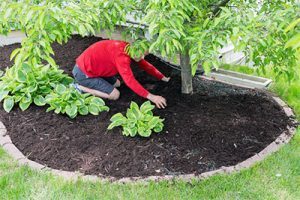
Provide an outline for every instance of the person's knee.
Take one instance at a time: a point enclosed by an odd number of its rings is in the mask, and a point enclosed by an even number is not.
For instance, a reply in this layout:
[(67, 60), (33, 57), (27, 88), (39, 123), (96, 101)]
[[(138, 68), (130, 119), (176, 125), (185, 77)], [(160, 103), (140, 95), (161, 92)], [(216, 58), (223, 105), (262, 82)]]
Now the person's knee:
[(117, 79), (114, 85), (114, 87), (120, 87), (121, 85), (121, 83), (119, 79)]
[(118, 100), (120, 96), (120, 94), (119, 90), (118, 90), (114, 88), (114, 90), (109, 94), (108, 99), (113, 100)]

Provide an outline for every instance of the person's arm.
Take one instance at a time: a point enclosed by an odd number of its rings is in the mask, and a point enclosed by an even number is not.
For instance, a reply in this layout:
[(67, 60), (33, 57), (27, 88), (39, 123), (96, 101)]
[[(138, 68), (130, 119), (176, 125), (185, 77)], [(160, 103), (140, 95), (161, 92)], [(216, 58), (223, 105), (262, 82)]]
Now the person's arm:
[(166, 77), (156, 68), (151, 64), (144, 59), (143, 59), (138, 62), (137, 63), (139, 67), (145, 71), (150, 75), (158, 79), (159, 80), (163, 80), (164, 82)]
[(129, 57), (123, 57), (123, 56), (116, 59), (116, 65), (117, 69), (125, 84), (133, 91), (137, 94), (142, 97), (147, 98), (147, 97), (149, 93), (135, 78), (131, 69), (130, 65), (131, 61)]
[(165, 108), (167, 104), (165, 98), (162, 97), (157, 95), (154, 95), (148, 92), (135, 78), (131, 69), (130, 64), (130, 58), (125, 57), (121, 57), (116, 60), (116, 66), (120, 75), (127, 86), (137, 94), (140, 96), (148, 99), (154, 103), (155, 103), (158, 108)]

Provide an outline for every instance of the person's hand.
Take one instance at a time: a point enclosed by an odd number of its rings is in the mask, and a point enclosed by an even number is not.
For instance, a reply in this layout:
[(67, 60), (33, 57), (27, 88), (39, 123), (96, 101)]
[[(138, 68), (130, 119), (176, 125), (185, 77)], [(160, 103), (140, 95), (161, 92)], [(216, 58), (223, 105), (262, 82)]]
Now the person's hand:
[(166, 99), (164, 97), (156, 95), (154, 95), (150, 93), (149, 94), (147, 97), (147, 99), (148, 99), (152, 102), (159, 108), (162, 109), (160, 108), (165, 108), (167, 106)]
[(161, 80), (165, 82), (169, 82), (170, 78), (171, 77), (166, 77), (164, 76)]

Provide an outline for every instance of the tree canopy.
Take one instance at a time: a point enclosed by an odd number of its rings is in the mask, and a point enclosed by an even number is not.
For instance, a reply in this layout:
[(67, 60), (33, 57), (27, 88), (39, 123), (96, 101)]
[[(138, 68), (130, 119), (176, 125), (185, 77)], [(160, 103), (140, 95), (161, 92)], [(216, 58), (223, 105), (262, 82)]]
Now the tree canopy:
[[(141, 27), (132, 25), (124, 28), (124, 38), (135, 41), (128, 50), (131, 55), (138, 54), (149, 48), (151, 52), (170, 57), (180, 54), (183, 84), (182, 91), (187, 94), (192, 92), (191, 78), (195, 73), (200, 62), (207, 73), (213, 68), (218, 68), (220, 64), (218, 59), (219, 49), (231, 43), (235, 46), (235, 50), (244, 52), (248, 56), (248, 61), (253, 61), (256, 67), (264, 68), (270, 66), (277, 75), (285, 74), (290, 80), (295, 77), (295, 67), (299, 67), (299, 31), (300, 5), (299, 0), (201, 0), (102, 0), (3, 0), (0, 4), (0, 34), (6, 34), (14, 29), (22, 29), (28, 37), (22, 43), (22, 47), (14, 51), (11, 57), (15, 59), (15, 68), (21, 68), (24, 62), (31, 66), (42, 65), (46, 63), (50, 66), (55, 67), (57, 63), (52, 59), (53, 51), (50, 45), (54, 42), (66, 42), (75, 32), (83, 36), (93, 35), (102, 30), (113, 32), (116, 28), (129, 21), (126, 16), (130, 15), (137, 19), (145, 26)], [(147, 32), (149, 38), (144, 37)]]

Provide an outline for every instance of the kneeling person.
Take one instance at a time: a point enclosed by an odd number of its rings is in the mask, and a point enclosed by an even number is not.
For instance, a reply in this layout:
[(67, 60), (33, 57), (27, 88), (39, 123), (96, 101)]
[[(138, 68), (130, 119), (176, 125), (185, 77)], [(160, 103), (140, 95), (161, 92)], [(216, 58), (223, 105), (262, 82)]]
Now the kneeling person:
[[(127, 42), (114, 40), (104, 40), (95, 43), (85, 50), (76, 60), (76, 64), (72, 72), (80, 90), (105, 99), (116, 100), (120, 97), (120, 91), (116, 88), (120, 86), (120, 81), (114, 75), (120, 74), (125, 84), (138, 95), (148, 99), (154, 103), (159, 108), (164, 108), (167, 106), (165, 97), (152, 94), (147, 91), (135, 78), (131, 69), (131, 58), (125, 51), (126, 46), (129, 45)], [(137, 58), (133, 58), (137, 63), (140, 68), (144, 70), (149, 74), (162, 81), (168, 82), (170, 78), (165, 77), (162, 73), (144, 59), (144, 56)]]

